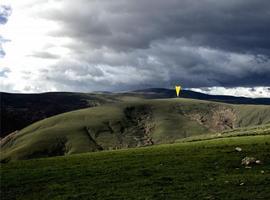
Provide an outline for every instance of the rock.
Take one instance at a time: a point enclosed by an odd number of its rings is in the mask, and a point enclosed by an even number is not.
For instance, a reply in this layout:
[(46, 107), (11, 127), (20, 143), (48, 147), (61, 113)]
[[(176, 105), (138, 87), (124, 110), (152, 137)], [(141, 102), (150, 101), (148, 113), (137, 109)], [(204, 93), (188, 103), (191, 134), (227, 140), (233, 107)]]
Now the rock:
[(256, 163), (256, 159), (253, 157), (245, 157), (244, 159), (243, 157), (241, 164), (247, 166), (251, 165)]
[(238, 147), (236, 147), (235, 150), (239, 152), (243, 151), (242, 150), (242, 148)]

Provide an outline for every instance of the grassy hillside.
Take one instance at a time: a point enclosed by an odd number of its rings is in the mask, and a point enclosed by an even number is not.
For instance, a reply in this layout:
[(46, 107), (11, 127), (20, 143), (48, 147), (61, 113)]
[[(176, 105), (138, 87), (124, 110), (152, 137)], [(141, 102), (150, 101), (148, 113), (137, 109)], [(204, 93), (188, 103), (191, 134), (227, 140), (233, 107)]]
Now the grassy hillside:
[[(1, 121), (0, 138), (2, 138), (11, 133), (17, 130), (20, 130), (37, 121), (62, 113), (85, 108), (92, 107), (109, 103), (112, 103), (141, 98), (142, 99), (172, 98), (176, 97), (175, 90), (155, 88), (125, 93), (107, 93), (103, 92), (89, 93), (56, 92), (36, 94), (22, 94), (0, 93), (0, 100), (1, 110), (0, 117)], [(186, 90), (181, 90), (181, 98), (188, 98), (205, 100), (238, 104), (255, 104), (270, 105), (270, 98), (260, 98), (256, 99), (239, 97), (210, 95), (200, 93)]]
[(234, 128), (252, 126), (270, 123), (270, 106), (240, 105), (236, 105), (204, 101), (178, 98), (176, 99), (148, 100), (139, 100), (133, 99), (117, 104), (107, 105), (65, 113), (38, 122), (26, 128), (7, 137), (1, 141), (1, 162), (7, 162), (11, 160), (35, 158), (95, 151), (134, 147), (145, 146), (156, 144), (172, 143), (182, 138), (234, 129)]
[(231, 130), (227, 130), (222, 132), (212, 133), (195, 136), (185, 138), (177, 140), (176, 142), (187, 142), (198, 141), (215, 139), (220, 138), (234, 137), (243, 136), (247, 136), (266, 135), (270, 135), (270, 124), (263, 124), (265, 125), (253, 126), (252, 127), (236, 128)]
[[(270, 135), (249, 136), (226, 138), (195, 142), (160, 145), (142, 148), (98, 152), (61, 157), (13, 162), (1, 165), (1, 200), (11, 199), (30, 200), (90, 199), (166, 199), (197, 200), (205, 199), (240, 200), (270, 199)], [(241, 160), (246, 156), (252, 156), (260, 160), (262, 164), (255, 164), (248, 168), (241, 165)], [(241, 152), (235, 151), (236, 146), (242, 148)]]
[(54, 93), (30, 94), (18, 94), (0, 93), (1, 115), (1, 124), (0, 137), (3, 137), (13, 132), (14, 131), (19, 130), (35, 122), (54, 115), (79, 109), (97, 106), (105, 103), (119, 101), (115, 95), (101, 94), (74, 93), (68, 92), (56, 92)]

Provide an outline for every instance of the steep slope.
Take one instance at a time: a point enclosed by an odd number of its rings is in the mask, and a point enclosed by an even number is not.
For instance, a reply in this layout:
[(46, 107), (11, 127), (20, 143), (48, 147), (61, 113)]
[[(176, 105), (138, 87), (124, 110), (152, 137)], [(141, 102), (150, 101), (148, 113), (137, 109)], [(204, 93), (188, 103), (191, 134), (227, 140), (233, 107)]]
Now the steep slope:
[(270, 106), (240, 105), (236, 105), (204, 101), (178, 98), (179, 99), (170, 99), (129, 101), (117, 104), (107, 105), (65, 113), (40, 121), (29, 126), (24, 129), (4, 138), (1, 142), (1, 156), (2, 162), (7, 162), (11, 160), (62, 155), (93, 151), (153, 145), (154, 144), (172, 143), (179, 139), (192, 136), (214, 132), (218, 132), (239, 127), (251, 126), (270, 123)]

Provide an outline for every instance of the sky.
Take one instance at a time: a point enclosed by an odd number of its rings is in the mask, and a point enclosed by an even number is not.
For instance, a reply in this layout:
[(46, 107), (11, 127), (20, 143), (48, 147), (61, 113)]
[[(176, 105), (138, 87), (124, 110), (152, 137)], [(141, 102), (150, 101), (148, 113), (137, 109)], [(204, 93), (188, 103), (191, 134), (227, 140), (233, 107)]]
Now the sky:
[(0, 91), (30, 93), (34, 92), (63, 91), (89, 92), (94, 91), (124, 91), (155, 87), (172, 88), (176, 85), (204, 93), (253, 97), (270, 97), (270, 0), (264, 0), (135, 0), (22, 0), (0, 0)]

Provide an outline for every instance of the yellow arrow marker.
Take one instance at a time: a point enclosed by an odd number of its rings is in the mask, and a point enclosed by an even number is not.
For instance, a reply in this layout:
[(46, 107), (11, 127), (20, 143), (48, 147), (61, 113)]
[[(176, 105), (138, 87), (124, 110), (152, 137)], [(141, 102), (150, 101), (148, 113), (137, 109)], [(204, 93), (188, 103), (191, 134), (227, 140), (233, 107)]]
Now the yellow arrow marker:
[(181, 90), (181, 86), (175, 86), (177, 98), (179, 95)]

